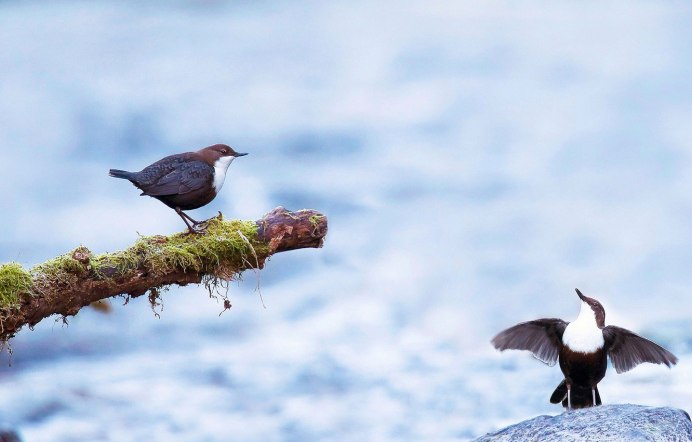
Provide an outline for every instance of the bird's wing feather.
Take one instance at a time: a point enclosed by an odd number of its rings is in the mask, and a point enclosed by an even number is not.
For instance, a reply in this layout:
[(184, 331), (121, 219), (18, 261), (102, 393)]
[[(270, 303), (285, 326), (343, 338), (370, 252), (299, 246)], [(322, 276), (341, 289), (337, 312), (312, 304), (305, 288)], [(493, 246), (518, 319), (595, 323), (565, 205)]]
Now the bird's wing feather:
[(677, 357), (659, 345), (628, 330), (615, 326), (608, 326), (603, 329), (603, 334), (605, 342), (605, 346), (613, 366), (618, 373), (625, 372), (644, 362), (659, 364), (664, 364), (670, 367), (678, 362)]
[(501, 332), (494, 337), (491, 342), (499, 350), (513, 349), (522, 350), (527, 350), (533, 353), (536, 358), (549, 365), (554, 365), (558, 358), (560, 350), (562, 346), (561, 340), (564, 330), (568, 323), (560, 319), (554, 318), (546, 318), (520, 323)]
[[(210, 183), (213, 179), (214, 169), (204, 162), (195, 160), (180, 162), (173, 167), (160, 167), (156, 170), (152, 170), (152, 178), (144, 193), (151, 196), (157, 196), (181, 194), (197, 190)], [(147, 172), (146, 168), (143, 172)]]

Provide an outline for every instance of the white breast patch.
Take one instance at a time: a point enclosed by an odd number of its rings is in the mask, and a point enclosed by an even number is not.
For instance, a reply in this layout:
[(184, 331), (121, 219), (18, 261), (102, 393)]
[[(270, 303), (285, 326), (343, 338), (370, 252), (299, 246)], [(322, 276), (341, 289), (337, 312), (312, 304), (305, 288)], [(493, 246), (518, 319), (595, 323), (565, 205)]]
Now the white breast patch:
[(214, 174), (213, 185), (215, 189), (216, 193), (219, 193), (224, 183), (227, 170), (230, 165), (235, 158), (236, 157), (230, 156), (224, 156), (215, 162), (214, 167), (215, 171)]
[(591, 353), (603, 347), (604, 343), (603, 332), (597, 326), (594, 313), (590, 306), (584, 302), (582, 302), (580, 313), (576, 320), (568, 324), (564, 331), (562, 339), (563, 344), (574, 352)]

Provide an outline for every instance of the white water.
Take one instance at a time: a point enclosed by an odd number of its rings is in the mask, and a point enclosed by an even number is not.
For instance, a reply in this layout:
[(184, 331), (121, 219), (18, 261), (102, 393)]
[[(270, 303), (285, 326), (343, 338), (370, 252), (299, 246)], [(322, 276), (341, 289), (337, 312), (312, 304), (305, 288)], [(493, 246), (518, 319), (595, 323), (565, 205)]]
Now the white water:
[(542, 317), (572, 318), (579, 303), (574, 286), (604, 303), (609, 323), (627, 327), (669, 348), (681, 358), (677, 367), (642, 366), (620, 376), (611, 369), (599, 387), (604, 403), (623, 402), (684, 407), (692, 403), (690, 319), (692, 180), (689, 6), (683, 3), (611, 2), (570, 3), (348, 2), (52, 2), (0, 2), (0, 159), (0, 261), (17, 260), (29, 266), (83, 244), (98, 252), (126, 247), (138, 236), (184, 230), (184, 225), (170, 209), (106, 174), (109, 168), (136, 170), (164, 156), (216, 143), (226, 143), (251, 154), (234, 163), (217, 200), (190, 215), (202, 219), (222, 210), (226, 216), (254, 219), (276, 206), (320, 209), (329, 216), (330, 228), (325, 248), (276, 255), (260, 275), (266, 310), (260, 305), (252, 272), (229, 289), (233, 308), (218, 317), (222, 307), (197, 286), (167, 291), (159, 320), (141, 298), (109, 314), (81, 312), (67, 328), (48, 320), (13, 340), (14, 362), (0, 370), (0, 420), (19, 430), (27, 441), (102, 440), (465, 440), (521, 419), (562, 411), (547, 400), (561, 376), (558, 367), (546, 367), (523, 352), (496, 353), (488, 342), (496, 332), (517, 322)]

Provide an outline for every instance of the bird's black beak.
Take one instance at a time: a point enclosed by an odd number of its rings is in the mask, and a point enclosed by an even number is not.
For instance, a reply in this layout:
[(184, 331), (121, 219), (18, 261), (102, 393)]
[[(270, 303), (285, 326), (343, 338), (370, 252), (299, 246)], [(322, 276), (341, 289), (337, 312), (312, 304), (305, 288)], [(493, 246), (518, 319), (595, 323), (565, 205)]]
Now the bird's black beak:
[(581, 292), (579, 289), (575, 288), (575, 290), (579, 297), (582, 301), (586, 302), (586, 298)]
[(235, 153), (235, 155), (233, 156), (237, 157), (244, 156), (248, 155), (248, 153)]

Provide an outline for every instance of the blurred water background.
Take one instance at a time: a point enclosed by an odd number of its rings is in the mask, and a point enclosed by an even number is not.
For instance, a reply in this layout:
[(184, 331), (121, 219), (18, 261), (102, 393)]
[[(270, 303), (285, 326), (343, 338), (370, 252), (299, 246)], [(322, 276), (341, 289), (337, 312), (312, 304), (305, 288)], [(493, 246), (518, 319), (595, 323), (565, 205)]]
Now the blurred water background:
[(692, 4), (685, 2), (607, 1), (567, 2), (350, 1), (55, 1), (0, 1), (0, 262), (17, 261), (28, 267), (84, 244), (97, 253), (125, 248), (141, 235), (174, 233), (185, 227), (172, 211), (125, 182), (107, 177), (109, 167), (136, 170), (164, 156), (221, 142), (251, 154), (233, 163), (222, 192), (213, 203), (190, 214), (199, 219), (223, 211), (228, 218), (257, 219), (276, 206), (319, 209), (330, 217), (325, 249), (296, 251), (275, 256), (259, 276), (266, 309), (256, 293), (257, 275), (249, 272), (227, 292), (234, 306), (227, 312), (200, 287), (172, 288), (157, 319), (144, 299), (114, 301), (111, 315), (84, 310), (66, 326), (50, 319), (14, 338), (12, 367), (0, 360), (0, 423), (17, 429), (26, 441), (138, 441), (142, 440), (333, 441), (466, 440), (525, 418), (562, 412), (547, 399), (562, 375), (523, 352), (495, 353), (488, 340), (503, 327), (538, 317), (576, 318), (579, 306), (575, 286), (604, 303), (607, 323), (625, 326), (659, 342), (681, 357), (675, 369), (645, 365), (619, 376), (612, 369), (599, 387), (604, 402), (688, 407), (692, 404), (692, 126)]

